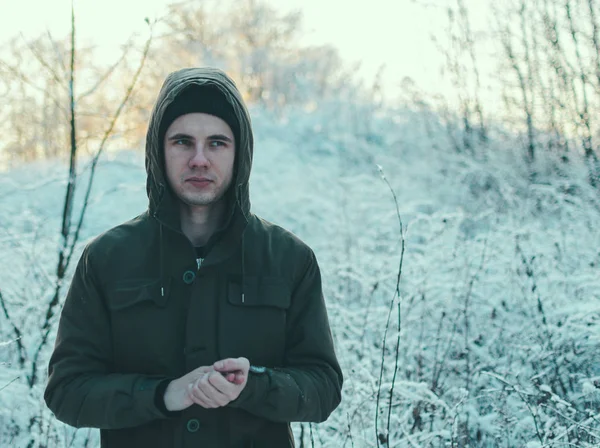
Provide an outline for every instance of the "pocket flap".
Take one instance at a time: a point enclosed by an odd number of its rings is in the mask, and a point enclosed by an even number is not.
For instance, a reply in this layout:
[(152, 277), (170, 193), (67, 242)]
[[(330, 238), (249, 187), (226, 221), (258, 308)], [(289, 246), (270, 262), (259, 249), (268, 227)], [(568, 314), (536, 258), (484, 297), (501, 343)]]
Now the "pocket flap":
[[(154, 279), (148, 280), (140, 279), (138, 280), (129, 280), (125, 282), (120, 282), (112, 285), (108, 290), (108, 306), (111, 310), (116, 311), (121, 310), (142, 302), (150, 301), (161, 307), (165, 306), (167, 302), (169, 294), (170, 279), (161, 286), (161, 279)], [(161, 287), (164, 289), (164, 296), (161, 292)]]
[(281, 278), (275, 277), (266, 277), (246, 276), (244, 280), (243, 298), (242, 299), (241, 276), (229, 278), (227, 295), (229, 304), (240, 306), (249, 306), (253, 307), (266, 306), (274, 307), (282, 309), (288, 309), (291, 303), (290, 290), (288, 286)]

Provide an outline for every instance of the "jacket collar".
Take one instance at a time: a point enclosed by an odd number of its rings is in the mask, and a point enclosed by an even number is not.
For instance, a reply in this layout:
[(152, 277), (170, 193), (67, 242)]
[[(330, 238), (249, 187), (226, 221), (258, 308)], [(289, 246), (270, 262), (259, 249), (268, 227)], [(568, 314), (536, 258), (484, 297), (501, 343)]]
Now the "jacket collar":
[[(237, 200), (235, 203), (227, 207), (228, 213), (222, 227), (213, 234), (207, 243), (209, 250), (206, 257), (203, 262), (203, 266), (219, 263), (229, 258), (240, 243), (241, 238), (248, 223), (248, 218), (243, 212)], [(183, 237), (187, 239), (181, 230), (179, 203), (168, 188), (163, 188), (161, 198), (157, 208), (153, 215), (161, 225), (179, 234)], [(230, 193), (228, 200), (232, 201), (233, 192)]]

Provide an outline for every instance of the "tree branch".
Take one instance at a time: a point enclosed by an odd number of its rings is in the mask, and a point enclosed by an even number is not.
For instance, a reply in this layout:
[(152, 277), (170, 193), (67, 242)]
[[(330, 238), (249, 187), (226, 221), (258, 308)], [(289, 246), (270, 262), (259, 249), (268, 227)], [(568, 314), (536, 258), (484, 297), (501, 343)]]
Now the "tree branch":
[(11, 325), (16, 338), (15, 341), (17, 343), (17, 347), (19, 355), (19, 364), (22, 369), (25, 363), (25, 350), (22, 341), (22, 334), (20, 330), (16, 325), (12, 319), (8, 311), (4, 297), (0, 289), (0, 305), (6, 318)]
[(91, 87), (85, 92), (78, 96), (77, 101), (79, 101), (84, 98), (85, 98), (95, 92), (110, 76), (114, 71), (121, 63), (125, 58), (128, 52), (131, 47), (131, 43), (129, 42), (126, 48), (120, 58), (111, 66), (109, 68), (102, 76), (95, 85)]
[(102, 140), (91, 164), (90, 175), (79, 220), (76, 228), (67, 259), (67, 265), (68, 265), (74, 252), (75, 247), (78, 241), (80, 232), (89, 203), (89, 199), (93, 183), (95, 171), (99, 158), (104, 149), (106, 142), (111, 135), (115, 125), (123, 109), (130, 97), (136, 84), (140, 74), (145, 64), (153, 37), (151, 29), (151, 34), (146, 42), (140, 63), (127, 90), (126, 95), (117, 109), (108, 128), (105, 132)]
[(63, 86), (64, 81), (48, 63), (27, 40), (21, 32), (21, 36), (25, 44), (34, 56), (37, 61), (45, 68), (46, 68), (58, 85)]

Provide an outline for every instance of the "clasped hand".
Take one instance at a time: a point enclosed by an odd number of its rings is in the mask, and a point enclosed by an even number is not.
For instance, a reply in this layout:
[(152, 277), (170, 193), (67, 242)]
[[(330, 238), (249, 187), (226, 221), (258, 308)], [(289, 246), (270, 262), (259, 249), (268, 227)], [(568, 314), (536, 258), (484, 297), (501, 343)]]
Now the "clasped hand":
[(212, 366), (202, 366), (192, 371), (180, 378), (172, 381), (168, 385), (164, 395), (165, 407), (170, 411), (184, 410), (193, 404), (197, 404), (207, 409), (225, 406), (237, 398), (246, 385), (250, 363), (247, 358), (229, 358), (214, 363)]

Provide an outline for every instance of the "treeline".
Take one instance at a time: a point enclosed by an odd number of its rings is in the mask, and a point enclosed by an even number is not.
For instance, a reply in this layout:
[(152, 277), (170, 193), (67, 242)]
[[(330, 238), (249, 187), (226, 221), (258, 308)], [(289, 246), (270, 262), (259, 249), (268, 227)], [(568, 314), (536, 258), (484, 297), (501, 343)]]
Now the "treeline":
[(519, 136), (521, 155), (530, 177), (534, 182), (542, 169), (538, 161), (552, 162), (552, 168), (559, 173), (575, 159), (582, 157), (586, 164), (590, 185), (600, 187), (599, 149), (600, 145), (600, 29), (600, 0), (516, 0), (489, 2), (490, 14), (482, 20), (482, 15), (473, 13), (482, 9), (476, 0), (448, 0), (446, 5), (447, 27), (436, 35), (436, 41), (445, 61), (443, 69), (446, 77), (452, 86), (456, 107), (448, 107), (448, 98), (434, 97), (418, 90), (418, 83), (405, 83), (411, 102), (429, 112), (433, 111), (445, 127), (452, 146), (458, 152), (483, 159), (489, 147), (490, 137)]
[[(444, 126), (451, 148), (468, 156), (483, 159), (491, 147), (504, 146), (513, 148), (515, 135), (527, 174), (534, 182), (549, 163), (554, 173), (566, 173), (574, 160), (585, 160), (590, 185), (600, 187), (600, 0), (516, 0), (489, 2), (492, 14), (483, 21), (472, 13), (478, 0), (446, 0), (447, 28), (438, 32), (437, 41), (444, 58), (444, 74), (453, 91), (444, 98), (419, 91), (419, 80), (403, 83), (413, 108), (424, 111), (427, 133), (436, 125)], [(302, 18), (299, 12), (283, 13), (262, 0), (224, 1), (208, 0), (174, 3), (155, 27), (150, 49), (136, 87), (111, 134), (111, 144), (122, 148), (141, 147), (151, 107), (162, 81), (168, 72), (184, 66), (213, 65), (226, 69), (239, 84), (248, 102), (276, 110), (293, 104), (313, 109), (329, 98), (357, 96), (353, 68), (343, 64), (335, 47), (301, 45)], [(0, 110), (0, 161), (9, 164), (69, 154), (69, 82), (71, 47), (70, 35), (59, 39), (44, 32), (30, 41), (16, 36), (0, 49), (0, 94), (3, 101)], [(80, 149), (92, 153), (126, 92), (142, 57), (142, 47), (133, 40), (123, 44), (123, 53), (109, 66), (97, 62), (95, 47), (77, 46), (74, 106), (77, 116), (77, 138)], [(448, 146), (437, 140), (434, 145)], [(503, 144), (505, 136), (512, 140)]]
[[(261, 0), (246, 0), (239, 2), (218, 2), (211, 0), (175, 3), (169, 6), (168, 14), (156, 23), (150, 23), (152, 40), (142, 73), (111, 135), (112, 144), (124, 148), (141, 146), (153, 102), (166, 75), (176, 69), (189, 66), (212, 65), (226, 69), (238, 83), (248, 102), (276, 109), (290, 104), (314, 108), (316, 99), (322, 100), (335, 95), (348, 84), (352, 72), (344, 69), (337, 50), (329, 46), (304, 46), (299, 43), (303, 17), (297, 12), (283, 13)], [(71, 36), (56, 37), (45, 31), (33, 40), (17, 36), (5, 43), (0, 54), (0, 90), (3, 99), (0, 111), (0, 160), (9, 165), (41, 158), (67, 156), (70, 150), (70, 80)], [(77, 44), (74, 83), (74, 107), (77, 118), (77, 141), (79, 149), (92, 153), (104, 134), (114, 112), (121, 102), (142, 57), (142, 47), (133, 39), (123, 44), (123, 51), (110, 65), (98, 63), (96, 48)], [(77, 11), (75, 11), (75, 30), (77, 30)]]
[(507, 109), (515, 114), (520, 113), (526, 132), (525, 146), (528, 161), (533, 161), (538, 151), (547, 150), (557, 154), (564, 163), (568, 162), (574, 152), (582, 152), (588, 165), (590, 183), (597, 187), (600, 180), (600, 165), (598, 159), (600, 113), (600, 2), (596, 0), (546, 0), (533, 2), (520, 0), (504, 11), (499, 11), (497, 26), (505, 58), (505, 101)]

